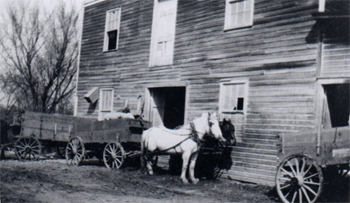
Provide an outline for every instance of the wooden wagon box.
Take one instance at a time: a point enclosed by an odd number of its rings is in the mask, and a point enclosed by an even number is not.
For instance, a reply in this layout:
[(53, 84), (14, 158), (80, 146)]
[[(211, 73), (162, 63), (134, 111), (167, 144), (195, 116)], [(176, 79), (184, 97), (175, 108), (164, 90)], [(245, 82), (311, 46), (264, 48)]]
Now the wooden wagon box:
[(86, 143), (90, 143), (92, 142), (97, 143), (101, 143), (114, 142), (116, 141), (121, 143), (130, 142), (135, 142), (140, 143), (143, 129), (147, 129), (151, 126), (150, 122), (132, 119), (119, 119), (100, 121), (93, 119), (80, 118), (76, 118), (74, 121), (72, 136), (77, 136), (81, 138)]
[(41, 140), (46, 140), (68, 142), (73, 137), (79, 136), (85, 143), (94, 143), (121, 142), (140, 142), (141, 140), (142, 131), (149, 128), (151, 126), (150, 122), (133, 119), (119, 119), (100, 121), (96, 119), (90, 118), (75, 117), (67, 115), (48, 114), (26, 111), (22, 118), (23, 119), (22, 124), (21, 136), (34, 136)]
[(288, 156), (295, 154), (304, 154), (309, 156), (313, 158), (319, 165), (323, 166), (337, 164), (343, 164), (350, 163), (350, 129), (349, 126), (341, 127), (327, 129), (323, 129), (319, 131), (309, 131), (296, 134), (281, 134), (278, 144), (279, 150), (279, 159), (282, 160)]
[(73, 116), (53, 114), (47, 114), (27, 111), (22, 115), (21, 132), (21, 136), (34, 136), (41, 140), (46, 140), (57, 141), (68, 142), (73, 128), (73, 124), (74, 118)]

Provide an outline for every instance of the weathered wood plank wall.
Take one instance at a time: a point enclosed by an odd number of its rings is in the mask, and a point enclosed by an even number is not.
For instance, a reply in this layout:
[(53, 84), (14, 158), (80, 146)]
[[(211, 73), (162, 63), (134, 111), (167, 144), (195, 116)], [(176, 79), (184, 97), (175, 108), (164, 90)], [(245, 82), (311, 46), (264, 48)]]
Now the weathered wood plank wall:
[[(265, 0), (255, 0), (254, 25), (251, 27), (224, 32), (225, 0), (197, 1), (179, 0), (178, 4), (174, 56), (173, 66), (148, 67), (149, 61), (153, 6), (153, 0), (141, 1), (132, 0), (114, 1), (105, 1), (85, 8), (85, 12), (78, 89), (78, 112), (82, 115), (97, 117), (97, 107), (90, 106), (82, 97), (93, 87), (113, 87), (115, 91), (114, 109), (120, 108), (124, 100), (129, 100), (130, 108), (135, 108), (137, 95), (144, 95), (148, 86), (178, 82), (185, 84), (187, 89), (186, 117), (188, 121), (208, 111), (219, 111), (219, 89), (221, 79), (249, 78), (248, 107), (240, 142), (232, 149), (232, 167), (222, 176), (240, 180), (273, 185), (276, 168), (276, 135), (281, 132), (296, 132), (315, 128), (315, 84), (318, 48), (318, 33), (316, 23), (311, 14), (317, 11), (317, 1)], [(118, 7), (122, 7), (119, 47), (118, 51), (102, 53), (104, 27), (106, 11)]]
[(349, 19), (339, 18), (333, 19), (327, 19), (321, 20), (321, 22), (325, 28), (322, 33), (323, 40), (322, 51), (322, 67), (320, 73), (320, 78), (329, 78), (350, 77), (350, 44), (349, 40), (350, 36), (349, 25)]

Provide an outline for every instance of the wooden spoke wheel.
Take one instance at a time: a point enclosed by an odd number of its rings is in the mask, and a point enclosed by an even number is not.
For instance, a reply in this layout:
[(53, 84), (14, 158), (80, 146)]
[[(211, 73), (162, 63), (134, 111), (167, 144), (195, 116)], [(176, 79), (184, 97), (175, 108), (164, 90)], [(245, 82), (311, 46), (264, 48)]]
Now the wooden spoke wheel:
[(23, 136), (25, 137), (20, 137), (15, 143), (14, 148), (15, 146), (15, 152), (17, 156), (20, 160), (37, 160), (39, 157), (41, 153), (41, 145), (39, 141), (39, 140), (34, 137), (30, 136)]
[(124, 161), (125, 157), (125, 153), (123, 148), (121, 144), (117, 142), (111, 142), (113, 143), (108, 143), (105, 147), (103, 153), (103, 160), (107, 168), (114, 168), (119, 169), (122, 165)]
[(276, 186), (277, 192), (279, 196), (283, 202), (292, 202), (290, 203), (299, 202), (299, 203), (306, 202), (315, 202), (320, 195), (322, 190), (323, 178), (323, 174), (321, 169), (314, 160), (306, 156), (302, 155), (293, 155), (286, 158), (279, 166), (277, 170), (276, 179)]
[(72, 165), (75, 166), (79, 165), (82, 161), (84, 157), (85, 153), (85, 148), (82, 139), (79, 137), (73, 137), (68, 143), (66, 149), (66, 160), (68, 165)]

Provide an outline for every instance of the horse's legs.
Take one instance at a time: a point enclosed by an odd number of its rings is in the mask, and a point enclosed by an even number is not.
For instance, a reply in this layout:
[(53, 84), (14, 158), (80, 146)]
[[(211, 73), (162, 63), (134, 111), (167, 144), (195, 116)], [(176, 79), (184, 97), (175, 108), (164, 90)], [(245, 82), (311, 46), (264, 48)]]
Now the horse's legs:
[(192, 154), (190, 161), (189, 172), (190, 180), (191, 180), (193, 184), (195, 184), (199, 182), (199, 179), (198, 179), (194, 177), (194, 172), (196, 161), (197, 158), (199, 153), (197, 151), (196, 153)]
[(145, 155), (147, 170), (148, 168), (148, 174), (150, 175), (154, 175), (152, 166), (151, 162), (152, 158), (152, 155)]
[(188, 182), (187, 177), (186, 179), (186, 174), (188, 166), (189, 159), (191, 155), (191, 153), (189, 152), (184, 152), (182, 155), (183, 162), (182, 167), (181, 179), (184, 184), (187, 184)]
[(147, 174), (146, 169), (146, 161), (147, 159), (145, 154), (141, 154), (140, 158), (141, 166), (141, 173)]

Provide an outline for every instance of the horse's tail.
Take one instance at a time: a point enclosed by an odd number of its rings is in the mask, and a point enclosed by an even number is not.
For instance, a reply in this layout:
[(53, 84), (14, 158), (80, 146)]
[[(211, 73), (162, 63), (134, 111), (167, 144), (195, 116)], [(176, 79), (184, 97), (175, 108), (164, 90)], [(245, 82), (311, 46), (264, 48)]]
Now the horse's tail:
[(147, 150), (146, 142), (147, 142), (150, 129), (147, 130), (142, 133), (141, 144), (140, 142), (141, 146), (140, 149), (141, 154), (140, 159), (141, 157), (141, 171), (144, 171), (145, 170), (146, 160), (147, 162), (146, 158)]

